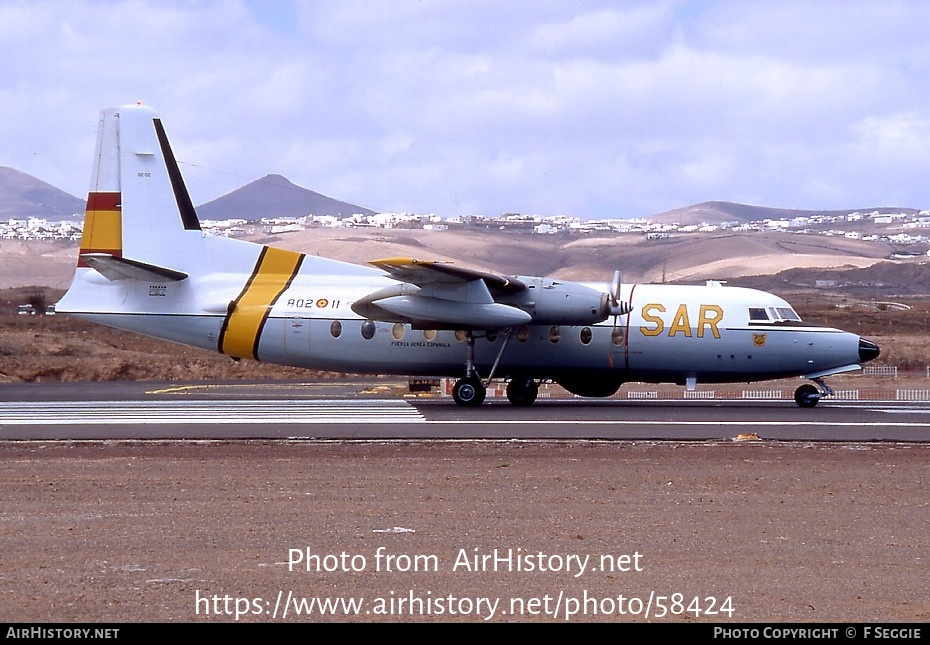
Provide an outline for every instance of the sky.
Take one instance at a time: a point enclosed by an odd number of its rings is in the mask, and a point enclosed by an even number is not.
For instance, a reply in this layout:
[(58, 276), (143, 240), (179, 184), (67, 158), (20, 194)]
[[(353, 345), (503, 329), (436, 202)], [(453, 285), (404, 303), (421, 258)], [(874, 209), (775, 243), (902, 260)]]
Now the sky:
[(505, 212), (597, 218), (642, 217), (713, 199), (781, 208), (848, 209), (876, 206), (930, 207), (930, 2), (912, 1), (817, 0), (715, 1), (481, 0), (95, 0), (0, 0), (0, 165), (17, 168), (83, 199), (88, 189), (99, 110), (140, 100), (160, 113), (195, 204), (204, 203), (272, 172), (308, 189), (380, 211), (492, 216)]

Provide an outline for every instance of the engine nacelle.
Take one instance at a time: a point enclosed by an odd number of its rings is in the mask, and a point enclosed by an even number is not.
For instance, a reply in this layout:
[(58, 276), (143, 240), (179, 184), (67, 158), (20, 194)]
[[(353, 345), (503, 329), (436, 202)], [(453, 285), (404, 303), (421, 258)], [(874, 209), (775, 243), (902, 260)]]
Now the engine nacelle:
[(506, 297), (498, 297), (496, 301), (518, 307), (532, 316), (531, 324), (562, 325), (576, 326), (596, 324), (606, 319), (610, 314), (609, 295), (578, 283), (541, 278), (525, 278), (521, 276), (520, 280), (526, 283), (527, 288), (519, 293)]
[(408, 283), (388, 286), (355, 301), (351, 306), (353, 311), (362, 317), (389, 322), (408, 322), (420, 328), (478, 329), (497, 329), (522, 325), (553, 325), (582, 326), (600, 323), (612, 315), (623, 315), (629, 311), (625, 303), (613, 303), (611, 294), (578, 283), (543, 278), (518, 276), (520, 290), (509, 292), (494, 287), (493, 295), (481, 279), (465, 283), (428, 283), (421, 287)]

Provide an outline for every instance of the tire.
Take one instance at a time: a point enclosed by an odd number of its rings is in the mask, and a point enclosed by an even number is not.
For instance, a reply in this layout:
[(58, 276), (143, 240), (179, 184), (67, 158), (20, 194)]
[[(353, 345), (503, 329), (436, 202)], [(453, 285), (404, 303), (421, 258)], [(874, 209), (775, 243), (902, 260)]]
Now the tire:
[(486, 396), (486, 390), (480, 380), (472, 377), (468, 377), (458, 380), (453, 388), (453, 398), (458, 405), (472, 407), (481, 405), (484, 401)]
[(525, 378), (517, 378), (511, 380), (508, 384), (506, 390), (506, 394), (509, 401), (516, 406), (529, 406), (534, 403), (538, 395), (538, 385), (533, 379)]
[(815, 386), (808, 384), (800, 385), (795, 392), (794, 398), (797, 405), (802, 408), (812, 408), (817, 405), (822, 395), (819, 390)]

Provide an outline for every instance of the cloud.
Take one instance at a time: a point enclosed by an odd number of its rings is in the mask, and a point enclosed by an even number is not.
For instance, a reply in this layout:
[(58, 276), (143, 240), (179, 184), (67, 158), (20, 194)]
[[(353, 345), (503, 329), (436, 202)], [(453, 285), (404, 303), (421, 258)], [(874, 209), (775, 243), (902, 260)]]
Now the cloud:
[(196, 202), (206, 201), (273, 171), (320, 192), (375, 208), (458, 214), (512, 211), (573, 214), (584, 217), (639, 216), (711, 199), (751, 200), (762, 205), (841, 209), (875, 203), (927, 207), (927, 137), (930, 52), (922, 33), (930, 8), (910, 2), (621, 2), (453, 2), (434, 0), (382, 2), (360, 0), (268, 3), (244, 0), (61, 2), (41, 1), (0, 4), (0, 54), (5, 62), (0, 87), (0, 164), (22, 169), (80, 196), (86, 189), (97, 111), (109, 105), (142, 100), (160, 110)]

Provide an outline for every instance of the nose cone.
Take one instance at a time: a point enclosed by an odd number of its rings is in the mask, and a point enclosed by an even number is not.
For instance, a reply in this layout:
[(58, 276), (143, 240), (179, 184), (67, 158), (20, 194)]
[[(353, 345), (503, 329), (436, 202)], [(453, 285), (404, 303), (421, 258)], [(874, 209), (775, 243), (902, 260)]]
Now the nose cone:
[(880, 347), (874, 342), (864, 338), (860, 338), (858, 348), (859, 358), (862, 363), (870, 361), (876, 358), (880, 355)]

